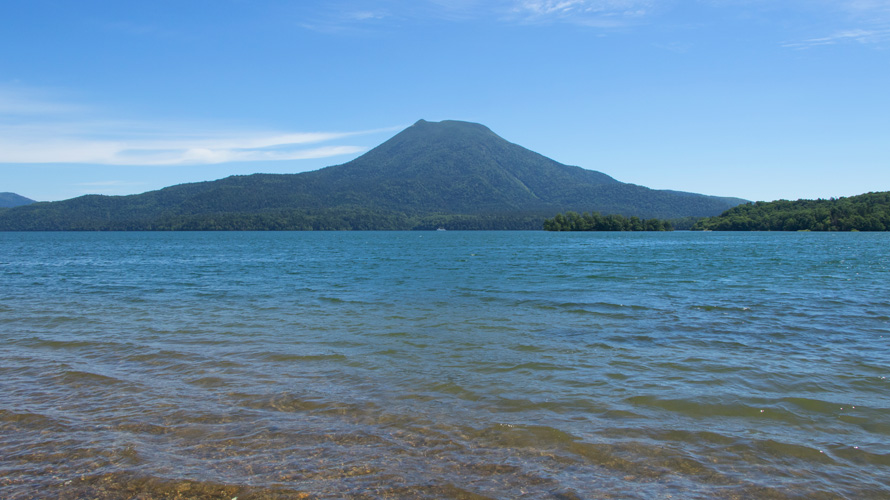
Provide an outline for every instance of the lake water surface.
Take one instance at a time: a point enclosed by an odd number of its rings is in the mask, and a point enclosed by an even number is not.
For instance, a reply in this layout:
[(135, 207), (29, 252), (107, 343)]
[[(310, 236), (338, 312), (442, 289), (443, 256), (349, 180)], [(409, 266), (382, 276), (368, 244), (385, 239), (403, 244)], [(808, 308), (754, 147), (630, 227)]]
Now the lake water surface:
[(5, 498), (411, 498), (889, 498), (890, 482), (890, 234), (430, 232), (351, 232), (347, 233), (0, 233), (0, 497)]

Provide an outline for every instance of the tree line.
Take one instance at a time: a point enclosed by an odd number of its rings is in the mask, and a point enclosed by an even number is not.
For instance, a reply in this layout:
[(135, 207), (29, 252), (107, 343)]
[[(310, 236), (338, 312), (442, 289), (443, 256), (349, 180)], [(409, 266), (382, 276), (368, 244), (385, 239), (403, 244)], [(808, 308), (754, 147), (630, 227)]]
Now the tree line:
[(788, 201), (760, 202), (744, 204), (725, 211), (721, 216), (700, 219), (691, 229), (696, 230), (737, 231), (890, 231), (890, 192), (873, 192), (857, 196), (825, 199)]
[(597, 212), (586, 212), (582, 214), (568, 210), (564, 215), (560, 213), (553, 217), (544, 221), (543, 229), (549, 231), (672, 231), (673, 227), (669, 221), (658, 219), (642, 219), (636, 216), (626, 217), (619, 214), (602, 215)]
[[(254, 212), (220, 212), (189, 214), (159, 214), (141, 218), (138, 213), (126, 212), (115, 215), (116, 207), (112, 206), (98, 212), (91, 208), (88, 199), (68, 207), (67, 211), (59, 211), (49, 204), (35, 204), (33, 208), (6, 219), (0, 218), (0, 230), (25, 231), (308, 231), (353, 230), (435, 230), (439, 228), (450, 230), (539, 230), (545, 217), (531, 214), (493, 214), (489, 215), (457, 214), (413, 215), (390, 211), (365, 209), (357, 207), (305, 210), (269, 210)], [(96, 197), (95, 201), (105, 201)], [(1, 213), (10, 209), (0, 209)], [(81, 205), (88, 205), (82, 210)]]

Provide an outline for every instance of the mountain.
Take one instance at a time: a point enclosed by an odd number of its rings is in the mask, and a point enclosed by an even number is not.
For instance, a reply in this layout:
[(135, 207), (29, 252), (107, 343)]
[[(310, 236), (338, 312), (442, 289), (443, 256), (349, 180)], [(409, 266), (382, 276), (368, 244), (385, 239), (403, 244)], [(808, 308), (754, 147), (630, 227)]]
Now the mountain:
[(0, 208), (8, 208), (31, 204), (36, 202), (35, 201), (17, 194), (9, 192), (0, 192)]
[(138, 195), (112, 197), (91, 195), (53, 203), (40, 203), (0, 212), (0, 230), (308, 229), (400, 229), (444, 227), (470, 229), (540, 229), (544, 218), (562, 211), (597, 211), (631, 216), (669, 218), (716, 215), (745, 200), (652, 189), (618, 181), (605, 174), (559, 163), (501, 138), (483, 125), (457, 121), (429, 122), (421, 120), (352, 162), (298, 174), (259, 174), (229, 177), (221, 180), (179, 185)]

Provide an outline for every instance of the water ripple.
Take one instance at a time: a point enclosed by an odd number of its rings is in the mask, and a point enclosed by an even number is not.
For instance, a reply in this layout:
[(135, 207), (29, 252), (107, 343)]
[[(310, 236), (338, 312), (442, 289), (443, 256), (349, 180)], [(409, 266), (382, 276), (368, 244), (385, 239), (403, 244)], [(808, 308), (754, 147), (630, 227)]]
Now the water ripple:
[(435, 234), (408, 233), (33, 233), (0, 233), (0, 395), (0, 486), (5, 498), (427, 498), (886, 498), (890, 493), (890, 267), (886, 234), (807, 235), (462, 233)]

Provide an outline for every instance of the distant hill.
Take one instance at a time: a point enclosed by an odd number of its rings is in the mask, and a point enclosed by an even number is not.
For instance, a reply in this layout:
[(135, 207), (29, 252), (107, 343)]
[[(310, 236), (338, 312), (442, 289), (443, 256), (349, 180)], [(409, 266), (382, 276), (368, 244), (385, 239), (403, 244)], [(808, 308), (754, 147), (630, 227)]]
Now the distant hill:
[(9, 192), (0, 192), (0, 208), (8, 208), (26, 205), (30, 204), (35, 203), (35, 201), (17, 194)]
[(741, 231), (890, 231), (890, 192), (874, 192), (856, 196), (832, 199), (762, 202), (743, 204), (728, 210), (721, 215), (700, 220), (691, 229), (696, 230)]
[(745, 200), (647, 188), (618, 181), (600, 172), (564, 165), (505, 140), (482, 125), (458, 121), (428, 122), (421, 120), (352, 162), (298, 174), (260, 174), (230, 177), (215, 181), (180, 185), (137, 195), (113, 197), (94, 195), (7, 210), (0, 214), (0, 230), (161, 230), (418, 229), (444, 227), (451, 229), (540, 229), (544, 219), (562, 211), (589, 211), (647, 218), (673, 218), (716, 215)]

